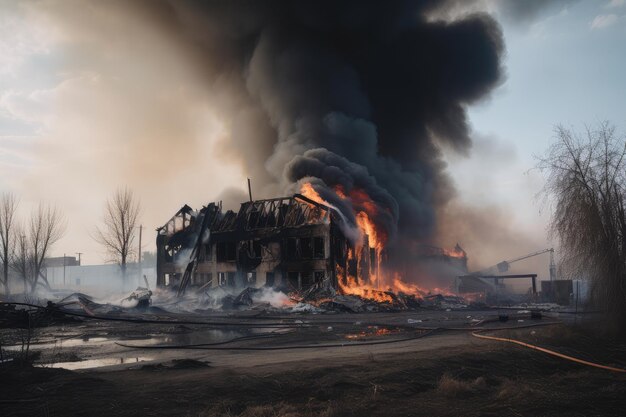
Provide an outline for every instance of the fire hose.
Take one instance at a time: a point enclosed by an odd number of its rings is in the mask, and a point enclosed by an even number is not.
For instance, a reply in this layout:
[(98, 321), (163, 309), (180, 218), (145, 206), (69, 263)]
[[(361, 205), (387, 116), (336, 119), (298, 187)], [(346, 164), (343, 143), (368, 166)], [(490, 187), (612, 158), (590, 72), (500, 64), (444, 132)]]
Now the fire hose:
[[(392, 344), (410, 341), (423, 338), (439, 332), (448, 331), (471, 331), (477, 329), (445, 327), (409, 327), (413, 330), (417, 330), (421, 332), (417, 334), (402, 338), (354, 343), (344, 343), (315, 344), (299, 345), (277, 346), (266, 346), (244, 347), (236, 346), (228, 347), (222, 346), (243, 340), (276, 336), (274, 335), (286, 334), (286, 332), (264, 335), (248, 336), (215, 343), (195, 344), (173, 345), (132, 345), (116, 342), (117, 345), (128, 348), (141, 349), (175, 349), (208, 350), (256, 351), (273, 350), (308, 349), (331, 348), (338, 348)], [(483, 329), (481, 330), (492, 330), (515, 329), (561, 324), (558, 322), (549, 322), (547, 323), (536, 323), (503, 328)], [(339, 322), (333, 322), (336, 324), (346, 324)]]
[(224, 342), (189, 345), (130, 345), (116, 342), (117, 345), (128, 348), (141, 349), (179, 349), (202, 350), (250, 351), (266, 351), (287, 350), (308, 349), (337, 348), (367, 346), (392, 344), (420, 339), (434, 333), (441, 329), (433, 329), (405, 338), (364, 342), (356, 343), (338, 343), (316, 344), (299, 345), (277, 346), (252, 346), (248, 347), (236, 346), (226, 347), (217, 345), (225, 345), (240, 340), (241, 338), (232, 339)]
[(478, 332), (471, 332), (472, 336), (482, 339), (484, 339), (505, 342), (511, 343), (546, 353), (550, 355), (574, 362), (593, 367), (610, 371), (622, 373), (626, 373), (626, 369), (603, 365), (577, 358), (544, 348), (514, 339), (497, 337), (493, 336), (482, 335)]

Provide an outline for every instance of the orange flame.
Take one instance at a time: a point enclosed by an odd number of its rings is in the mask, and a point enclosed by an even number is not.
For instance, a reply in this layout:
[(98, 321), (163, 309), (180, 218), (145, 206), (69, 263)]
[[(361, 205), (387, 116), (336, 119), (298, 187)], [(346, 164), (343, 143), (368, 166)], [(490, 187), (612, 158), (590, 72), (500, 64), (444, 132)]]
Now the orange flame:
[[(436, 288), (428, 290), (411, 283), (404, 282), (398, 273), (393, 273), (393, 277), (386, 277), (381, 268), (382, 252), (388, 240), (386, 230), (377, 226), (374, 220), (378, 214), (378, 207), (365, 191), (358, 188), (354, 188), (347, 192), (341, 185), (336, 185), (333, 190), (339, 198), (350, 200), (353, 207), (358, 208), (355, 214), (357, 226), (364, 239), (354, 247), (348, 248), (347, 259), (352, 262), (356, 259), (359, 264), (361, 260), (359, 257), (370, 252), (361, 250), (367, 238), (368, 247), (375, 250), (376, 265), (372, 269), (370, 277), (356, 277), (346, 274), (347, 270), (336, 264), (336, 271), (340, 293), (353, 295), (383, 303), (393, 303), (394, 299), (389, 293), (402, 293), (422, 298), (433, 293), (445, 295), (450, 295), (449, 291)], [(301, 194), (317, 202), (327, 205), (330, 204), (323, 199), (310, 183), (303, 183), (300, 190)], [(465, 252), (457, 245), (453, 250), (442, 249), (444, 255), (457, 258), (461, 258), (466, 256)], [(384, 292), (380, 289), (383, 282), (389, 283)], [(362, 280), (364, 278), (369, 278), (369, 283)], [(376, 284), (379, 288), (375, 288), (372, 284)]]
[(345, 285), (340, 278), (339, 280), (339, 286), (342, 293), (345, 294), (355, 295), (381, 303), (385, 302), (389, 303), (393, 303), (393, 297), (387, 293), (379, 290), (369, 285), (363, 283), (359, 283), (354, 277), (350, 276), (346, 278), (347, 282)]
[(406, 283), (402, 281), (398, 274), (394, 277), (393, 284), (394, 292), (400, 292), (409, 295), (414, 295), (422, 297), (430, 292), (414, 284)]
[(314, 201), (325, 205), (329, 205), (329, 203), (323, 199), (321, 197), (318, 192), (314, 189), (311, 183), (303, 183), (300, 188), (300, 194), (301, 194), (310, 199)]
[(385, 230), (376, 227), (373, 219), (377, 217), (379, 213), (378, 207), (370, 197), (364, 190), (357, 188), (353, 188), (347, 195), (342, 186), (336, 186), (334, 190), (340, 198), (349, 199), (355, 207), (361, 207), (364, 209), (357, 211), (355, 215), (358, 227), (363, 234), (368, 236), (369, 243), (369, 247), (381, 250), (387, 242), (388, 238)]

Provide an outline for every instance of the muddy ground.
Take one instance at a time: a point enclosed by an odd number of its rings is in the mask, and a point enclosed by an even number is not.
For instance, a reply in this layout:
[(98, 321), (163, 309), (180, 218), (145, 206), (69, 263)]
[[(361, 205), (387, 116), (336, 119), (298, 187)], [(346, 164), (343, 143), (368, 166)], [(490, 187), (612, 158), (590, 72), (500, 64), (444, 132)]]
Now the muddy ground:
[[(538, 327), (534, 325), (564, 321), (554, 316), (532, 321), (525, 313), (509, 312), (509, 322), (498, 322), (498, 310), (481, 311), (429, 311), (401, 313), (267, 316), (251, 313), (223, 316), (164, 317), (187, 323), (150, 323), (108, 322), (92, 320), (37, 329), (30, 347), (36, 359), (35, 366), (12, 365), (0, 368), (0, 406), (3, 416), (326, 416), (508, 416), (583, 416), (624, 415), (626, 407), (626, 375), (576, 364), (512, 344), (478, 339), (471, 334), (479, 328), (492, 329), (482, 334), (514, 338), (608, 365), (626, 367), (626, 345), (597, 338), (589, 329), (589, 323), (575, 325), (568, 316), (564, 323)], [(2, 329), (2, 343), (9, 355), (19, 346), (23, 331)], [(202, 319), (218, 325), (191, 323)], [(175, 345), (177, 349), (154, 348)]]

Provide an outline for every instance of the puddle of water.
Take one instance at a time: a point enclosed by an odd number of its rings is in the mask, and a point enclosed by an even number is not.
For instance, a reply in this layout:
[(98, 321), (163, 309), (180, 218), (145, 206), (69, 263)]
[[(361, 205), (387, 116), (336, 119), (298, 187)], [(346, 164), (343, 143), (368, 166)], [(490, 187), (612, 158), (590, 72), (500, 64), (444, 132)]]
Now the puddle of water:
[(116, 358), (108, 358), (90, 359), (81, 361), (69, 362), (56, 362), (49, 364), (38, 364), (37, 367), (60, 368), (71, 370), (77, 370), (95, 368), (124, 364), (133, 364), (153, 360), (153, 357), (118, 357)]
[(128, 344), (139, 345), (183, 345), (206, 344), (223, 342), (243, 337), (252, 336), (274, 332), (284, 332), (284, 329), (278, 328), (268, 328), (266, 329), (238, 329), (234, 330), (228, 329), (210, 329), (196, 330), (186, 333), (160, 334), (151, 334), (149, 339), (135, 342), (135, 340), (127, 339), (120, 339), (120, 342), (131, 342)]
[[(39, 343), (31, 343), (30, 350), (58, 349), (77, 347), (82, 347), (101, 346), (113, 344), (116, 342), (133, 344), (134, 345), (180, 345), (214, 343), (222, 342), (242, 337), (268, 333), (274, 331), (281, 332), (280, 328), (269, 328), (265, 329), (212, 329), (196, 330), (185, 333), (152, 334), (129, 336), (116, 336), (106, 337), (100, 336), (96, 337), (78, 336), (74, 338), (67, 338), (54, 341)], [(19, 351), (23, 348), (21, 344), (2, 346), (3, 349), (10, 351)]]
[(139, 344), (158, 344), (177, 345), (192, 344), (215, 343), (222, 342), (236, 338), (247, 336), (253, 334), (249, 331), (213, 329), (208, 330), (200, 330), (188, 333), (158, 335), (154, 335), (152, 339)]
[[(35, 342), (30, 344), (30, 349), (49, 349), (69, 347), (84, 346), (96, 344), (101, 344), (105, 342), (111, 341), (111, 339), (104, 337), (99, 337), (85, 338), (75, 337), (77, 338), (61, 339), (55, 341), (40, 343)], [(17, 351), (22, 349), (22, 344), (18, 345), (11, 345), (3, 346), (3, 350), (4, 349), (11, 351)]]

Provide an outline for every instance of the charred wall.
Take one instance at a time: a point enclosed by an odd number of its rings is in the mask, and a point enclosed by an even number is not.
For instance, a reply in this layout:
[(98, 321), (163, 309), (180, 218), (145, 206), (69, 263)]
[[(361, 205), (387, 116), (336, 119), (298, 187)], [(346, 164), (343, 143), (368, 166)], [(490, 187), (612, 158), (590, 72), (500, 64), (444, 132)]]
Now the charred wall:
[[(349, 257), (349, 253), (354, 250), (344, 235), (331, 209), (297, 194), (292, 197), (242, 203), (239, 212), (228, 211), (224, 213), (219, 210), (214, 214), (207, 231), (198, 230), (199, 218), (208, 215), (206, 208), (197, 213), (187, 206), (182, 207), (163, 227), (157, 229), (157, 284), (162, 287), (167, 286), (175, 288), (180, 285), (183, 274), (190, 262), (195, 262), (189, 285), (193, 287), (222, 287), (271, 286), (291, 291), (305, 289), (317, 283), (325, 282), (336, 288), (340, 275), (338, 271), (353, 270), (369, 279), (369, 262), (366, 266), (354, 264)], [(191, 253), (190, 248), (201, 238), (198, 253)]]

